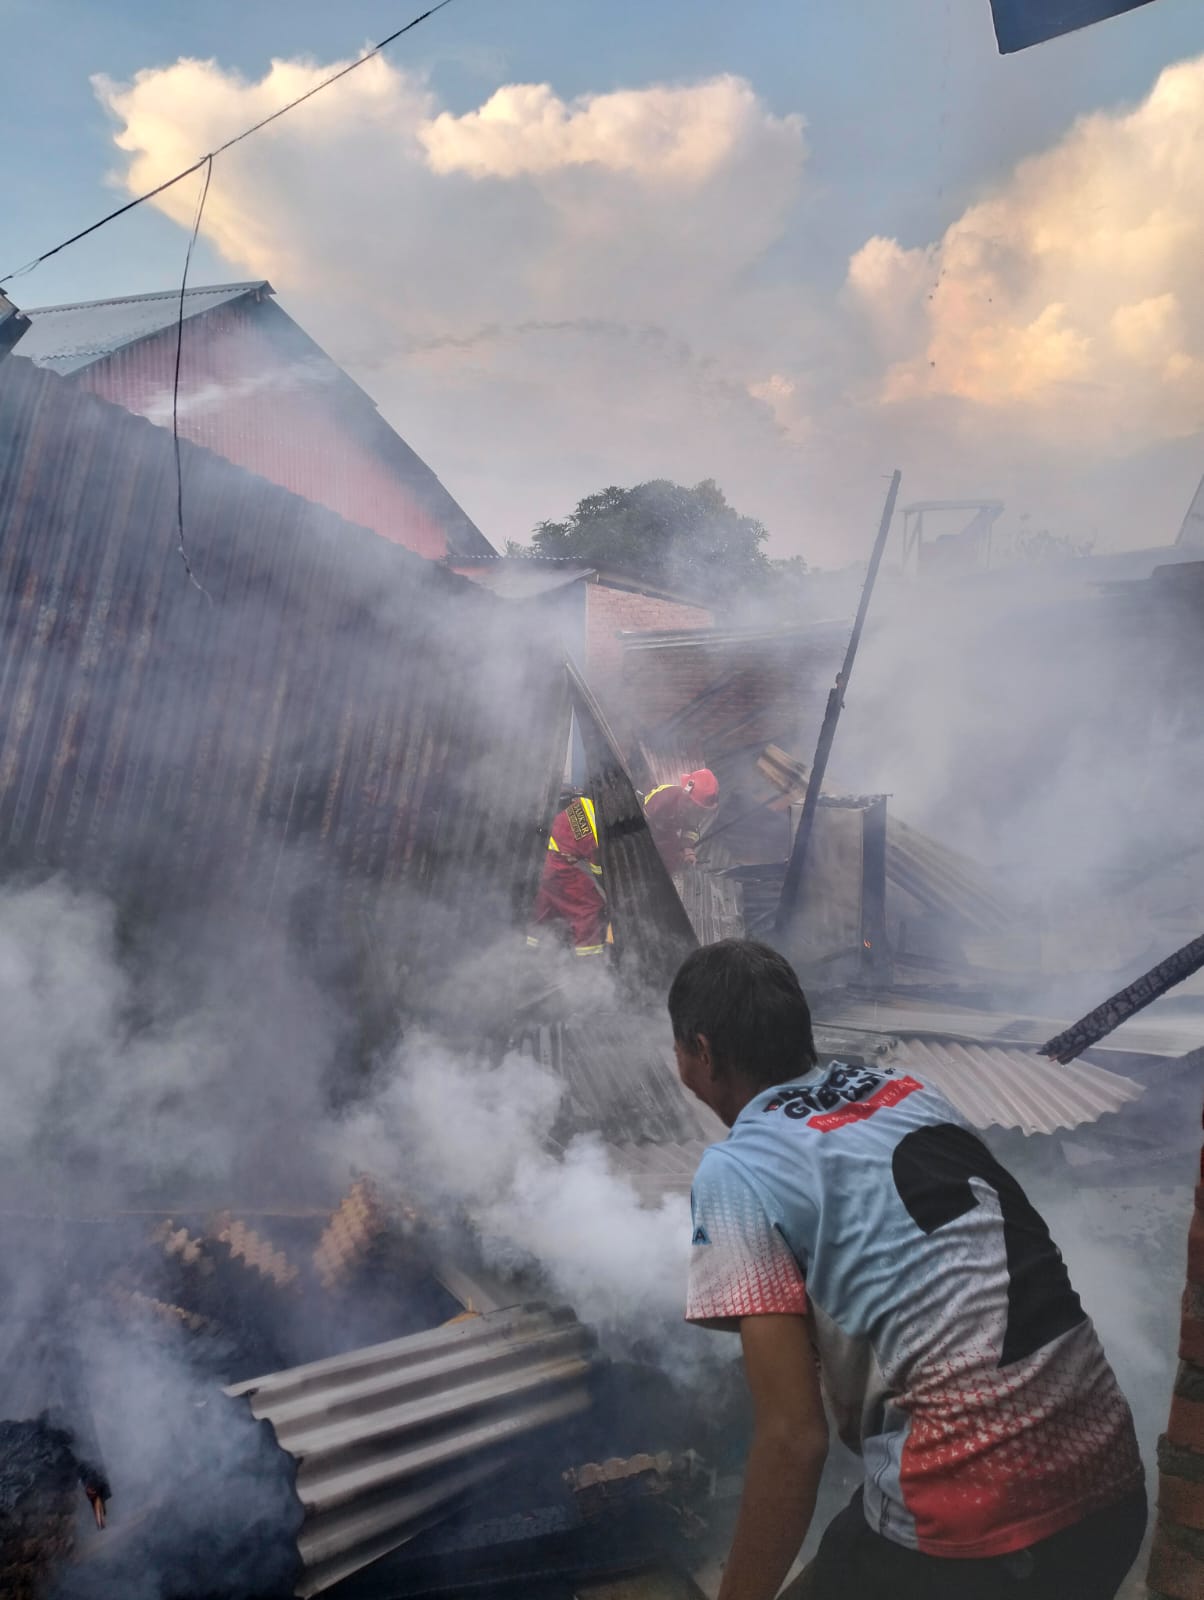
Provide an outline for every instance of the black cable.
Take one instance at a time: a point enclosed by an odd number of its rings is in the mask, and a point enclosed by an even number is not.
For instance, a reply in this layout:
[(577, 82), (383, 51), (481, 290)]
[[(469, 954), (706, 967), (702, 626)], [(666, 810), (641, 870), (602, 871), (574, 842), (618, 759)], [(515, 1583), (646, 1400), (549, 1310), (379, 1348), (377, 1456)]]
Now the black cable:
[(67, 248), (138, 206), (162, 193), (207, 164), (210, 172), (214, 158), (286, 114), (376, 56), (401, 37), (451, 3), (451, 0), (439, 0), (434, 5), (383, 39), (359, 57), (292, 101), (221, 144), (188, 167), (149, 191), (133, 199), (29, 262), (0, 278), (0, 285), (24, 275)]
[(210, 598), (194, 575), (186, 550), (184, 528), (182, 466), (178, 420), (178, 408), (181, 371), (185, 300), (189, 270), (193, 249), (196, 243), (211, 180), (214, 156), (204, 157), (205, 175), (186, 252), (179, 295), (172, 403), (172, 429), (176, 474), (178, 551), (190, 582)]

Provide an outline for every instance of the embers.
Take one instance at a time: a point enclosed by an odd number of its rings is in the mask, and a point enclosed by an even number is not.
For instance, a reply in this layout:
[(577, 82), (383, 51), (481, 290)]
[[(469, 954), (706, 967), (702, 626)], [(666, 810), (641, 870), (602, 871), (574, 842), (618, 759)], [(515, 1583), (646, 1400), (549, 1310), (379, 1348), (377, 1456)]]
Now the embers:
[(641, 1453), (627, 1458), (612, 1458), (600, 1463), (590, 1462), (562, 1474), (584, 1517), (591, 1519), (607, 1514), (619, 1505), (654, 1498), (665, 1498), (680, 1519), (682, 1531), (691, 1537), (704, 1532), (706, 1526), (699, 1509), (715, 1495), (716, 1475), (693, 1450), (675, 1455), (667, 1451), (654, 1454)]
[(32, 1421), (0, 1421), (0, 1593), (8, 1600), (39, 1600), (47, 1591), (53, 1570), (73, 1551), (75, 1520), (81, 1484), (95, 1504), (108, 1497), (108, 1488), (98, 1470), (77, 1460), (71, 1435), (42, 1417)]

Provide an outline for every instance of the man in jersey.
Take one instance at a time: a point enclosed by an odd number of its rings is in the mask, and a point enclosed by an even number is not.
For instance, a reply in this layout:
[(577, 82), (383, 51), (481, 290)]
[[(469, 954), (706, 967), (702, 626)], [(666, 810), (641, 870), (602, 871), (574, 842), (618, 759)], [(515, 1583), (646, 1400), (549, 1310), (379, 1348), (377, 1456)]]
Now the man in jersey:
[(692, 1190), (693, 1229), (687, 1319), (739, 1333), (756, 1417), (740, 1511), (719, 1600), (773, 1600), (808, 1531), (829, 1440), (824, 1398), (840, 1436), (864, 1459), (864, 1481), (852, 1504), (831, 1522), (794, 1594), (824, 1600), (1110, 1600), (1136, 1557), (1147, 1520), (1143, 1476), (1131, 1415), (1046, 1227), (1016, 1182), (947, 1102), (913, 1075), (835, 1063), (817, 1066), (808, 1007), (793, 970), (779, 954), (754, 942), (726, 941), (692, 952), (673, 982), (669, 1003), (681, 1079), (732, 1131), (703, 1155)]

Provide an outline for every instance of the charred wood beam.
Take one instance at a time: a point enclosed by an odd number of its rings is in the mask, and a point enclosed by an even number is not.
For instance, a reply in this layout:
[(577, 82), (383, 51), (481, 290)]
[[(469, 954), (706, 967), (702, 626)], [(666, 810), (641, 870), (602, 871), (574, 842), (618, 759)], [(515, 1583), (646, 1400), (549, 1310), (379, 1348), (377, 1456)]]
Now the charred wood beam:
[(1067, 1029), (1044, 1044), (1039, 1053), (1065, 1064), (1111, 1033), (1125, 1021), (1171, 989), (1204, 967), (1204, 933), (1109, 998)]

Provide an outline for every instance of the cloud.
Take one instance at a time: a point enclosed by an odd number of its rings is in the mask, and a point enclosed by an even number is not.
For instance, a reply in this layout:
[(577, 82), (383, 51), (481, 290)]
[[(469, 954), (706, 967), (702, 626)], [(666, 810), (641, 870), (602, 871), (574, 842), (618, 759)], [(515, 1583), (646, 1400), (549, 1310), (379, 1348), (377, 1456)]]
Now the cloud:
[(878, 381), (878, 397), (889, 406), (939, 397), (965, 402), (969, 412), (1003, 416), (1020, 430), (1069, 447), (1133, 451), (1153, 441), (1198, 433), (1204, 425), (1204, 162), (1204, 61), (1203, 57), (1165, 69), (1144, 101), (1132, 109), (1086, 115), (1051, 149), (1020, 164), (996, 192), (968, 208), (931, 247), (903, 249), (895, 239), (873, 238), (850, 261), (848, 297), (868, 318), (886, 366)]
[[(870, 234), (833, 293), (805, 244), (839, 215), (844, 200), (808, 178), (812, 140), (799, 113), (780, 114), (734, 74), (564, 98), (548, 83), (508, 83), (470, 110), (450, 110), (427, 79), (379, 58), (217, 161), (203, 228), (237, 275), (269, 277), (284, 307), (374, 395), (383, 411), (498, 545), (606, 483), (717, 477), (736, 506), (768, 524), (777, 550), (836, 566), (865, 554), (882, 474), (901, 464), (907, 498), (995, 495), (1059, 531), (1104, 545), (1171, 537), (1198, 472), (1194, 442), (1204, 427), (1204, 163), (1204, 58), (1167, 69), (1138, 106), (1084, 116), (1050, 149), (1024, 162), (926, 245)], [(322, 79), (333, 64), (278, 60), (255, 81), (205, 61), (183, 60), (121, 84), (95, 80), (125, 160), (119, 181), (140, 192)], [(198, 188), (191, 179), (155, 202), (190, 227)]]
[(748, 82), (728, 74), (692, 87), (657, 87), (583, 96), (569, 106), (547, 85), (509, 85), (498, 90), (482, 108), (459, 117), (443, 112), (421, 130), (420, 136), (435, 173), (467, 172), (474, 177), (512, 178), (589, 165), (629, 174), (656, 185), (701, 185), (724, 169), (746, 145), (763, 153), (767, 139), (793, 165), (801, 150), (802, 117), (769, 118)]

